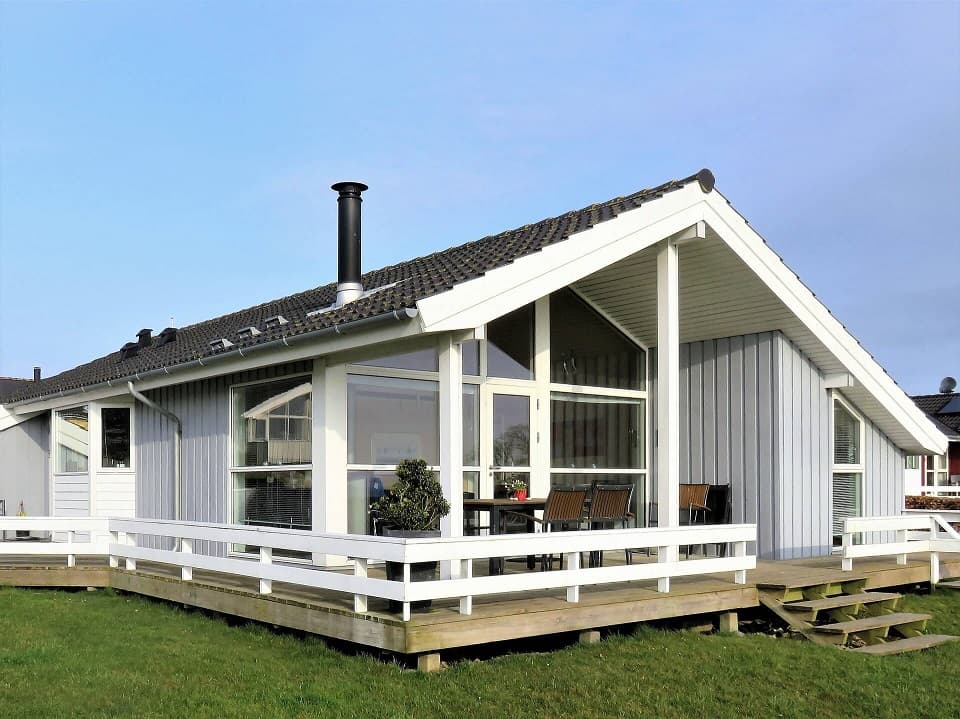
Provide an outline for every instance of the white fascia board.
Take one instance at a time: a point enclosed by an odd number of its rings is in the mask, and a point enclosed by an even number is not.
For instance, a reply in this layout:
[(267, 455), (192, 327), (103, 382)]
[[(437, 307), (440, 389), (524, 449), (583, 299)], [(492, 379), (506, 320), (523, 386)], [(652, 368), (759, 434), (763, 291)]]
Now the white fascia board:
[(35, 410), (27, 411), (20, 413), (16, 413), (5, 407), (0, 404), (0, 432), (17, 425), (38, 415), (40, 412)]
[(703, 204), (706, 196), (696, 182), (646, 202), (639, 207), (553, 244), (475, 279), (464, 282), (445, 292), (420, 300), (417, 305), (424, 331), (433, 332), (475, 328), (591, 274), (694, 225), (703, 218)]
[(705, 198), (706, 221), (751, 270), (765, 283), (786, 306), (844, 366), (855, 382), (872, 395), (918, 443), (928, 451), (938, 454), (945, 453), (947, 446), (947, 439), (882, 368), (830, 312), (814, 294), (748, 224), (720, 193), (715, 190)]
[(31, 402), (7, 408), (17, 415), (77, 406), (92, 401), (128, 396), (127, 380), (133, 381), (137, 389), (142, 392), (166, 386), (196, 381), (268, 366), (324, 356), (361, 347), (420, 335), (422, 331), (419, 322), (412, 320), (392, 323), (372, 329), (351, 331), (342, 335), (332, 334), (313, 340), (299, 342), (290, 346), (256, 352), (244, 357), (235, 351), (230, 359), (211, 359), (210, 364), (202, 365), (195, 359), (186, 367), (171, 367), (168, 374), (155, 375), (139, 380), (136, 376), (114, 380), (109, 383), (77, 392), (53, 395)]

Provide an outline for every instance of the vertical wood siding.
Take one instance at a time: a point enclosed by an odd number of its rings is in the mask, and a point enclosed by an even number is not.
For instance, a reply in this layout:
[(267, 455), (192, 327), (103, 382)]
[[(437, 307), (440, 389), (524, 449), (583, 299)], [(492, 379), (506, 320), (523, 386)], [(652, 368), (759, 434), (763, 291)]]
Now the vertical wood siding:
[(51, 507), (49, 497), (49, 414), (44, 413), (0, 432), (0, 499), (5, 500), (5, 510), (8, 517), (15, 514), (22, 499), (26, 513), (36, 516), (49, 515)]
[[(210, 522), (228, 522), (230, 479), (229, 475), (230, 387), (235, 384), (276, 378), (291, 374), (311, 372), (311, 362), (299, 362), (157, 389), (146, 393), (150, 399), (180, 417), (183, 427), (181, 489), (183, 519)], [(136, 408), (137, 516), (145, 518), (170, 518), (174, 517), (173, 456), (174, 427), (172, 423), (157, 412), (139, 403)], [(223, 544), (197, 542), (194, 549), (199, 553), (224, 555), (226, 549)], [(146, 546), (158, 546), (151, 538), (142, 538), (141, 543)]]

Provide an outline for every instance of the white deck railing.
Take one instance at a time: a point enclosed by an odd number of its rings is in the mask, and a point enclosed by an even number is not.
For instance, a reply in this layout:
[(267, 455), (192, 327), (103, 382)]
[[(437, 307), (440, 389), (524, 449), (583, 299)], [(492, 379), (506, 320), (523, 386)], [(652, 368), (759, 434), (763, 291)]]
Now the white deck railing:
[[(581, 586), (656, 579), (658, 591), (669, 592), (670, 578), (733, 572), (735, 583), (746, 584), (746, 571), (756, 567), (756, 557), (747, 553), (747, 542), (756, 542), (756, 525), (719, 525), (501, 535), (455, 538), (403, 538), (319, 533), (275, 528), (164, 520), (112, 518), (104, 521), (113, 539), (101, 554), (109, 554), (110, 566), (135, 570), (139, 559), (179, 567), (182, 580), (192, 581), (194, 568), (258, 579), (260, 593), (269, 594), (275, 581), (354, 595), (354, 611), (366, 612), (370, 596), (402, 602), (404, 620), (409, 620), (412, 601), (459, 598), (461, 614), (471, 614), (473, 596), (563, 588), (568, 602), (578, 602)], [(533, 571), (490, 576), (473, 576), (473, 561), (547, 553), (564, 555), (567, 568), (549, 572)], [(349, 557), (354, 574), (326, 571), (305, 564), (274, 562), (275, 550)], [(581, 553), (628, 550), (656, 549), (657, 561), (612, 566), (582, 567)], [(192, 551), (197, 540), (259, 547), (259, 558), (199, 554)], [(731, 545), (731, 555), (679, 561), (679, 547), (704, 544)], [(410, 581), (410, 565), (427, 562), (443, 562), (445, 578), (422, 582)], [(370, 563), (379, 561), (394, 562), (403, 566), (403, 582), (368, 576)], [(177, 549), (160, 549), (137, 545), (138, 535), (172, 538)], [(32, 529), (59, 530), (66, 527), (54, 523), (64, 520), (34, 518)], [(41, 542), (17, 543), (4, 553), (33, 554)], [(48, 544), (47, 554), (65, 553)], [(102, 529), (102, 525), (90, 526), (91, 531)]]
[[(66, 555), (68, 567), (75, 567), (77, 556), (105, 556), (110, 548), (107, 541), (108, 519), (97, 517), (0, 517), (0, 555), (59, 556)], [(17, 540), (17, 534), (31, 532), (56, 533), (59, 541), (54, 542), (32, 541), (8, 541), (10, 533), (14, 534), (13, 539)], [(76, 541), (82, 538), (87, 541)]]
[[(906, 565), (908, 555), (920, 552), (929, 552), (931, 584), (937, 584), (940, 579), (939, 554), (943, 552), (960, 552), (960, 535), (945, 519), (934, 513), (922, 514), (848, 518), (844, 520), (844, 532), (842, 536), (842, 570), (852, 571), (854, 558), (896, 556), (898, 565)], [(896, 540), (892, 542), (866, 542), (866, 535), (873, 533), (887, 533), (894, 532)], [(854, 544), (857, 535), (864, 543)]]

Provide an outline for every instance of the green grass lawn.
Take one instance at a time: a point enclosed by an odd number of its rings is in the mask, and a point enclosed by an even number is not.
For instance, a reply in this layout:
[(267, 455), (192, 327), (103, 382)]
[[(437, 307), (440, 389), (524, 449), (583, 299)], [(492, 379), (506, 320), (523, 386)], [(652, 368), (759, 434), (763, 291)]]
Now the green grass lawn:
[[(134, 596), (105, 592), (0, 589), (0, 716), (5, 717), (445, 717), (777, 717), (960, 717), (960, 642), (922, 653), (882, 658), (861, 656), (798, 641), (760, 636), (711, 636), (644, 629), (632, 635), (612, 637), (592, 646), (574, 646), (550, 652), (515, 654), (484, 661), (457, 661), (438, 674), (425, 675), (365, 656), (349, 656), (330, 649), (321, 640), (274, 632), (256, 625), (230, 626), (226, 621)], [(942, 590), (931, 596), (907, 596), (904, 610), (933, 612), (930, 632), (960, 634), (960, 591)]]

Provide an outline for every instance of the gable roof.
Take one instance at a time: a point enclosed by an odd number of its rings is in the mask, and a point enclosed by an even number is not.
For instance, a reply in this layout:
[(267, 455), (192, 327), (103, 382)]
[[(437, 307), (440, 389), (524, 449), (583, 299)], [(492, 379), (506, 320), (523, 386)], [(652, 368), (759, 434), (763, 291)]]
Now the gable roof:
[(960, 393), (938, 393), (940, 394), (922, 395), (911, 397), (917, 406), (927, 414), (941, 429), (950, 439), (960, 439), (960, 411), (953, 411), (960, 402)]
[[(178, 329), (177, 341), (161, 346), (153, 345), (139, 349), (137, 356), (122, 359), (118, 351), (27, 386), (15, 386), (4, 392), (0, 388), (0, 403), (16, 403), (123, 380), (158, 370), (172, 371), (179, 366), (212, 356), (238, 352), (256, 346), (405, 309), (414, 308), (419, 300), (441, 293), (563, 240), (571, 235), (616, 218), (621, 214), (697, 181), (705, 189), (712, 189), (714, 180), (709, 170), (702, 170), (694, 175), (593, 205), (401, 263), (365, 273), (361, 280), (367, 294), (339, 308), (311, 315), (314, 311), (331, 306), (336, 298), (337, 287), (335, 282)], [(222, 337), (234, 344), (226, 350), (211, 347), (211, 343)], [(265, 320), (279, 315), (287, 319), (287, 324), (268, 327)], [(261, 331), (257, 336), (240, 337), (237, 331), (252, 326)]]

